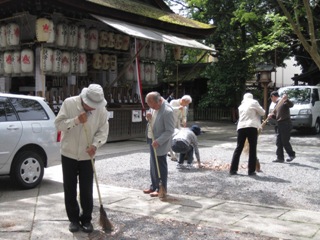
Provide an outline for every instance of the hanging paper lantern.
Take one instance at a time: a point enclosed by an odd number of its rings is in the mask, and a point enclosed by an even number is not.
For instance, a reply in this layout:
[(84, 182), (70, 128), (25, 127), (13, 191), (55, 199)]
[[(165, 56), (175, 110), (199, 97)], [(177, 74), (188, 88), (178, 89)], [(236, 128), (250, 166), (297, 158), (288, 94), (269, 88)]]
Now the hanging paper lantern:
[(100, 31), (99, 36), (99, 47), (103, 48), (107, 47), (108, 41), (108, 32), (106, 31)]
[(161, 58), (156, 54), (158, 54), (157, 49), (157, 42), (151, 42), (152, 50), (152, 57), (150, 57), (154, 60), (158, 60), (158, 58)]
[(149, 83), (151, 80), (151, 64), (145, 64), (144, 68), (145, 80), (145, 81)]
[(13, 59), (12, 52), (6, 51), (8, 52), (4, 52), (4, 72), (7, 74), (11, 74), (13, 70)]
[(104, 70), (108, 70), (110, 67), (110, 56), (107, 54), (103, 54), (102, 57), (102, 69)]
[(137, 39), (137, 52), (141, 49), (140, 53), (139, 54), (140, 58), (145, 58), (145, 49), (144, 44), (145, 46), (145, 40), (139, 39)]
[[(54, 26), (52, 20), (45, 18), (38, 18), (36, 21), (36, 37), (39, 42), (49, 42), (49, 38), (51, 43), (52, 39), (52, 35), (54, 35)], [(50, 38), (51, 36), (51, 40)]]
[(151, 64), (151, 80), (150, 78), (151, 82), (156, 83), (157, 78), (156, 69), (156, 65), (155, 64)]
[(59, 23), (56, 27), (56, 37), (55, 35), (56, 45), (59, 46), (65, 46), (67, 45), (68, 35), (68, 25), (64, 23)]
[(6, 29), (6, 25), (0, 25), (0, 47), (2, 48), (7, 46), (7, 42)]
[(80, 26), (78, 30), (78, 48), (82, 50), (86, 50), (88, 46), (88, 35), (87, 30), (85, 26)]
[(123, 35), (122, 38), (122, 44), (121, 49), (127, 51), (129, 49), (130, 43), (130, 36), (126, 35)]
[(93, 56), (93, 68), (96, 69), (101, 69), (102, 67), (102, 55), (99, 53), (95, 53)]
[(14, 23), (8, 23), (6, 27), (7, 45), (12, 46), (14, 46), (19, 45), (20, 41), (20, 29), (18, 24)]
[(180, 46), (176, 46), (173, 48), (174, 58), (176, 60), (180, 60), (181, 58), (181, 56), (182, 50)]
[(75, 52), (72, 52), (71, 55), (71, 73), (75, 74), (79, 73), (79, 53)]
[(139, 65), (140, 69), (140, 78), (141, 82), (144, 82), (145, 80), (145, 72), (144, 67), (145, 69), (145, 64), (144, 63), (140, 63), (140, 67)]
[(114, 37), (114, 33), (112, 32), (108, 32), (108, 48), (114, 48), (115, 41)]
[(47, 43), (54, 43), (55, 41), (56, 32), (55, 30), (55, 26), (52, 20), (50, 20), (49, 23), (51, 29), (52, 29), (49, 34), (49, 40), (48, 38)]
[(98, 49), (99, 37), (99, 33), (97, 29), (95, 28), (90, 28), (88, 34), (88, 48), (89, 50), (93, 50), (94, 51)]
[(43, 48), (41, 49), (40, 60), (40, 67), (41, 71), (46, 72), (51, 72), (53, 68), (53, 50), (49, 48)]
[(134, 69), (134, 64), (130, 64), (128, 68), (126, 70), (126, 80), (131, 81), (135, 80), (134, 79), (134, 75), (135, 69), (134, 71), (135, 67)]
[(65, 74), (70, 72), (71, 64), (70, 53), (66, 51), (63, 51), (61, 55), (61, 71), (64, 75)]
[(30, 49), (23, 49), (21, 52), (21, 71), (24, 73), (32, 73), (34, 70), (34, 52)]
[(148, 42), (150, 43), (146, 45), (145, 48), (145, 58), (150, 59), (152, 58), (152, 42)]
[(110, 69), (114, 71), (117, 70), (117, 55), (110, 55)]
[(70, 26), (69, 24), (68, 33), (68, 37), (67, 46), (73, 48), (77, 47), (78, 43), (78, 26), (77, 26), (73, 24), (71, 24)]
[(53, 51), (53, 66), (52, 71), (56, 73), (60, 73), (62, 68), (62, 54), (61, 50), (56, 49), (56, 50)]
[(156, 43), (156, 58), (154, 59), (159, 60), (164, 62), (165, 60), (166, 55), (165, 52), (165, 47), (163, 43)]
[(86, 53), (79, 53), (79, 73), (82, 74), (83, 74), (87, 72), (87, 58)]
[(122, 49), (122, 38), (123, 40), (122, 34), (116, 34), (114, 35), (115, 41), (114, 48), (118, 50)]
[(12, 64), (13, 66), (12, 71), (13, 69), (12, 73), (16, 74), (20, 74), (21, 72), (21, 52), (19, 51), (14, 51), (12, 57), (13, 55), (13, 62)]

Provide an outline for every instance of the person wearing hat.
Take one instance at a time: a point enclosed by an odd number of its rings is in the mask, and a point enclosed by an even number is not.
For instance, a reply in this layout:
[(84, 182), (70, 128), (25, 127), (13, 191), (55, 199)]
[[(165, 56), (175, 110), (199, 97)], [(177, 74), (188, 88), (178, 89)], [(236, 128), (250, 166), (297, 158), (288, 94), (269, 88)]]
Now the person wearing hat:
[(237, 145), (234, 151), (232, 158), (230, 169), (230, 175), (235, 175), (237, 174), (240, 158), (246, 139), (248, 139), (249, 145), (248, 173), (248, 175), (256, 175), (256, 169), (257, 155), (256, 151), (257, 147), (258, 129), (261, 125), (261, 117), (265, 115), (265, 110), (261, 107), (257, 100), (253, 99), (253, 95), (250, 93), (245, 93), (242, 100), (241, 104), (238, 108), (239, 112), (239, 118), (237, 126)]
[(172, 143), (172, 150), (177, 153), (179, 153), (179, 160), (177, 165), (177, 169), (182, 169), (185, 158), (187, 158), (187, 164), (186, 168), (188, 169), (192, 169), (193, 167), (192, 163), (193, 161), (193, 153), (195, 153), (197, 160), (199, 169), (201, 167), (199, 150), (198, 147), (198, 141), (197, 136), (201, 135), (201, 130), (199, 126), (197, 125), (192, 125), (191, 128), (187, 128), (175, 129), (175, 132), (173, 136)]
[(277, 158), (273, 162), (284, 163), (284, 148), (289, 157), (285, 161), (290, 162), (296, 158), (296, 154), (291, 145), (290, 140), (290, 133), (292, 129), (292, 124), (290, 116), (290, 109), (294, 104), (288, 98), (286, 94), (283, 95), (281, 99), (277, 91), (273, 91), (270, 95), (271, 100), (275, 104), (274, 109), (268, 116), (268, 119), (274, 119), (277, 121), (276, 136), (276, 144), (277, 148), (276, 152)]
[[(97, 84), (90, 84), (87, 88), (83, 88), (80, 95), (67, 98), (63, 103), (59, 112), (55, 120), (55, 125), (58, 130), (62, 132), (61, 149), (61, 154), (63, 177), (63, 181), (65, 205), (67, 215), (70, 222), (69, 227), (69, 232), (77, 232), (82, 228), (83, 232), (93, 232), (93, 227), (91, 223), (93, 207), (93, 170), (91, 160), (95, 155), (97, 149), (105, 143), (106, 143), (109, 131), (108, 114), (106, 108), (107, 102), (104, 97), (104, 93), (102, 87)], [(79, 182), (81, 213), (77, 197), (77, 182)]]

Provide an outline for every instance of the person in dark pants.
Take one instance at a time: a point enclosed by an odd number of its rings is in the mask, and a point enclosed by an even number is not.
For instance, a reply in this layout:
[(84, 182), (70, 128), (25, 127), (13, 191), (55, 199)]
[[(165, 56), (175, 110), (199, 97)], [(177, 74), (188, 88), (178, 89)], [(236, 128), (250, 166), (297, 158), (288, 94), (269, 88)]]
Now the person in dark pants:
[(257, 144), (258, 133), (258, 129), (261, 125), (261, 118), (265, 113), (265, 111), (256, 100), (253, 99), (253, 95), (251, 93), (247, 93), (243, 95), (243, 100), (238, 108), (239, 112), (239, 118), (237, 126), (237, 134), (238, 132), (237, 141), (237, 145), (232, 158), (230, 169), (230, 175), (235, 175), (237, 174), (240, 158), (246, 139), (248, 139), (249, 145), (248, 175), (256, 175), (256, 160), (257, 156), (256, 152)]
[(187, 164), (186, 168), (188, 169), (192, 169), (193, 167), (192, 163), (193, 161), (193, 154), (195, 153), (197, 160), (199, 169), (201, 167), (199, 150), (198, 147), (198, 140), (197, 136), (201, 134), (201, 128), (197, 125), (192, 125), (191, 128), (187, 128), (175, 129), (175, 131), (172, 142), (172, 150), (177, 153), (179, 153), (179, 160), (177, 165), (177, 169), (182, 169), (183, 167), (184, 160), (187, 159)]
[(272, 162), (276, 162), (283, 163), (284, 161), (284, 149), (289, 157), (285, 161), (290, 162), (296, 158), (296, 154), (293, 150), (290, 141), (292, 126), (290, 115), (290, 108), (294, 105), (288, 98), (286, 94), (284, 94), (281, 100), (277, 91), (273, 91), (270, 95), (272, 101), (276, 104), (273, 112), (268, 115), (268, 119), (273, 118), (277, 120), (276, 144), (277, 148), (276, 152), (277, 158)]
[[(146, 194), (150, 194), (151, 197), (155, 197), (159, 196), (159, 192), (160, 188), (159, 183), (160, 182), (157, 170), (156, 159), (158, 161), (162, 183), (166, 192), (167, 190), (167, 179), (168, 175), (167, 154), (171, 146), (172, 135), (174, 132), (174, 119), (173, 110), (170, 106), (168, 102), (157, 92), (149, 92), (146, 97), (146, 102), (151, 109), (151, 110), (147, 112), (146, 117), (148, 121), (147, 134), (147, 142), (150, 147), (150, 170), (151, 184), (149, 188), (142, 191)], [(156, 149), (156, 157), (154, 149)]]
[[(104, 93), (102, 87), (97, 84), (90, 84), (88, 88), (83, 88), (80, 95), (67, 98), (63, 103), (61, 108), (55, 120), (56, 129), (62, 131), (61, 152), (65, 206), (68, 218), (70, 222), (69, 227), (69, 232), (78, 232), (81, 227), (83, 231), (89, 233), (93, 231), (93, 225), (91, 224), (93, 207), (93, 171), (91, 159), (93, 159), (97, 149), (107, 141), (109, 129), (108, 118), (108, 114), (105, 107), (107, 102), (104, 98)], [(81, 212), (79, 204), (77, 200), (77, 183), (79, 183)]]

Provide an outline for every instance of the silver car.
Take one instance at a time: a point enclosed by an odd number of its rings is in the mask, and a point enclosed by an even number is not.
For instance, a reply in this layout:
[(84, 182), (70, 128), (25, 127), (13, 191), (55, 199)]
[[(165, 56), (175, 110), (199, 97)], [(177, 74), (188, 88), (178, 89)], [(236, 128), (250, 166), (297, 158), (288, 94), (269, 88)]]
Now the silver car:
[(60, 158), (60, 134), (56, 129), (54, 123), (55, 115), (44, 99), (45, 98), (31, 96), (0, 93), (0, 175), (9, 175), (15, 184), (21, 188), (28, 189), (36, 187), (42, 180), (44, 173), (44, 168), (48, 166), (50, 161), (56, 160)]

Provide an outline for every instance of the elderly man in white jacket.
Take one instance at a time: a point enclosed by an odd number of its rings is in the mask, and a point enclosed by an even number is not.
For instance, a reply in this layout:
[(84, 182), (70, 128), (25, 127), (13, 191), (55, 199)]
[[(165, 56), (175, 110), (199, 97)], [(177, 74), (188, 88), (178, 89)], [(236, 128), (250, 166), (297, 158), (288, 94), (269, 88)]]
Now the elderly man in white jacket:
[(255, 168), (256, 170), (256, 158), (257, 154), (256, 153), (258, 133), (258, 129), (261, 125), (261, 117), (265, 115), (265, 111), (256, 100), (253, 99), (253, 95), (250, 93), (244, 93), (243, 100), (238, 108), (239, 112), (239, 118), (237, 126), (237, 134), (238, 132), (237, 141), (237, 146), (234, 152), (230, 168), (230, 175), (236, 175), (238, 170), (239, 161), (246, 139), (248, 139), (249, 145), (248, 175), (256, 175)]
[[(77, 232), (81, 229), (85, 232), (89, 233), (93, 231), (93, 225), (91, 224), (93, 207), (93, 170), (91, 160), (95, 155), (97, 149), (107, 141), (108, 134), (109, 130), (108, 115), (106, 108), (107, 102), (104, 97), (104, 93), (102, 87), (97, 84), (90, 84), (88, 88), (83, 88), (80, 95), (67, 98), (63, 103), (61, 108), (55, 120), (56, 128), (62, 132), (61, 153), (65, 204), (67, 215), (70, 222), (69, 229), (70, 232)], [(80, 196), (80, 202), (77, 201), (77, 182), (79, 182)], [(82, 212), (80, 212), (79, 203), (81, 206)]]

